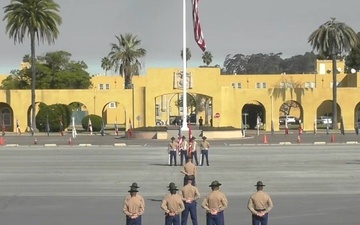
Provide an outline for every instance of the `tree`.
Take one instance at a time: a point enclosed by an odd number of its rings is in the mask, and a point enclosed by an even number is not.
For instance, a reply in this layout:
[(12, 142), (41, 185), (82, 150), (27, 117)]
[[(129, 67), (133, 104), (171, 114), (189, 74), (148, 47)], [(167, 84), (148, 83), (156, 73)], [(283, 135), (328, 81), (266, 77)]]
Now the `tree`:
[[(37, 57), (43, 59), (40, 61), (36, 61), (36, 76), (37, 80), (35, 88), (38, 89), (88, 89), (91, 85), (91, 78), (88, 72), (86, 72), (87, 66), (83, 61), (72, 61), (70, 58), (71, 54), (65, 51), (59, 51), (55, 52), (48, 52), (45, 56)], [(1, 88), (6, 90), (13, 89), (31, 89), (31, 70), (27, 68), (20, 70), (13, 70), (10, 77), (9, 75), (2, 83)]]
[[(356, 69), (354, 70), (359, 71), (360, 69), (360, 42), (353, 48), (352, 49), (348, 55), (345, 60), (346, 66), (349, 71), (347, 72), (351, 72), (351, 69)], [(360, 33), (357, 33), (357, 34), (360, 39)]]
[(103, 70), (104, 68), (105, 74), (106, 75), (107, 75), (107, 71), (111, 69), (111, 62), (109, 58), (107, 57), (103, 57), (101, 61), (101, 66)]
[(129, 33), (124, 34), (126, 35), (115, 36), (117, 40), (117, 43), (111, 43), (111, 51), (108, 56), (111, 62), (115, 69), (115, 72), (119, 71), (119, 73), (124, 74), (125, 80), (125, 89), (129, 89), (133, 88), (132, 79), (133, 75), (138, 74), (141, 68), (141, 63), (138, 59), (146, 55), (146, 50), (142, 48), (139, 48), (141, 41), (135, 36)]
[(212, 60), (213, 57), (211, 52), (209, 51), (205, 51), (202, 56), (202, 59), (205, 65), (208, 66), (211, 64)]
[[(186, 62), (189, 61), (192, 55), (191, 54), (191, 50), (188, 48), (186, 48)], [(183, 50), (181, 50), (181, 54), (180, 55), (182, 60), (183, 58)]]
[(354, 47), (358, 44), (359, 38), (353, 29), (344, 23), (336, 21), (335, 18), (331, 18), (331, 20), (326, 22), (323, 24), (309, 36), (308, 41), (312, 46), (313, 50), (317, 50), (321, 54), (326, 55), (332, 59), (332, 67), (333, 85), (332, 89), (333, 95), (332, 109), (333, 113), (332, 124), (333, 129), (338, 129), (337, 118), (337, 79), (336, 77), (337, 73), (336, 58), (337, 56), (350, 51)]
[(7, 21), (6, 29), (6, 33), (8, 33), (10, 38), (14, 39), (14, 42), (23, 43), (26, 36), (30, 36), (31, 58), (30, 62), (31, 66), (31, 92), (32, 114), (31, 122), (33, 127), (35, 124), (35, 85), (36, 81), (35, 56), (35, 40), (43, 42), (47, 41), (49, 44), (54, 43), (59, 33), (58, 26), (63, 22), (59, 14), (59, 5), (52, 0), (12, 0), (10, 4), (4, 7), (4, 11), (5, 15), (3, 19)]

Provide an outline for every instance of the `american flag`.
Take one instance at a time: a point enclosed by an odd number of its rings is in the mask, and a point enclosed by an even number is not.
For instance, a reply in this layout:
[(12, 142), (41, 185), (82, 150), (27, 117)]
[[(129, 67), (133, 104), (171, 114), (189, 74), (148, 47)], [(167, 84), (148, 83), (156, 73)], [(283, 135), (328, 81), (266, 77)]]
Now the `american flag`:
[(90, 118), (89, 116), (88, 125), (88, 129), (91, 134), (93, 132), (92, 123)]
[(192, 0), (193, 6), (193, 19), (194, 33), (194, 37), (196, 42), (203, 52), (204, 51), (206, 50), (206, 45), (202, 31), (200, 24), (199, 16), (198, 11), (198, 4), (199, 0)]

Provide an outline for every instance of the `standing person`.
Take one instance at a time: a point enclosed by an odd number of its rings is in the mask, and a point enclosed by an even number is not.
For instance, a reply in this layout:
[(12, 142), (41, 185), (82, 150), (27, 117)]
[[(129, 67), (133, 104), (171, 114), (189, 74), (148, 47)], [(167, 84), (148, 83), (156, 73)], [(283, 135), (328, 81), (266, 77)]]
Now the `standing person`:
[(188, 156), (187, 161), (187, 162), (183, 167), (180, 172), (184, 174), (184, 187), (188, 182), (187, 180), (188, 176), (194, 176), (194, 179), (192, 181), (192, 185), (195, 186), (196, 184), (196, 180), (195, 182), (197, 169), (196, 167), (192, 162), (192, 157)]
[(180, 149), (180, 164), (182, 167), (184, 160), (185, 162), (187, 158), (187, 154), (188, 142), (186, 141), (186, 137), (184, 136), (182, 136), (182, 140), (180, 146), (179, 145)]
[(190, 156), (191, 154), (191, 157), (195, 159), (196, 166), (198, 166), (199, 165), (198, 160), (197, 151), (198, 147), (197, 146), (197, 142), (194, 140), (197, 138), (193, 137), (192, 136), (191, 141), (189, 144), (189, 150), (191, 151)]
[(199, 189), (192, 185), (192, 181), (193, 181), (195, 177), (193, 175), (189, 175), (187, 179), (188, 183), (181, 189), (180, 194), (184, 203), (185, 207), (185, 208), (181, 215), (181, 225), (186, 225), (187, 223), (189, 212), (192, 222), (193, 225), (198, 225), (197, 216), (197, 204), (196, 200), (200, 198), (200, 194), (198, 190)]
[(142, 223), (141, 217), (144, 212), (145, 206), (144, 202), (138, 197), (137, 196), (138, 189), (134, 187), (130, 187), (132, 188), (129, 190), (130, 196), (130, 198), (126, 198), (124, 202), (123, 211), (126, 216), (126, 225), (141, 225)]
[(203, 124), (203, 119), (201, 115), (198, 121), (199, 123), (199, 129), (202, 128)]
[(228, 201), (224, 193), (223, 194), (220, 190), (221, 183), (220, 183), (216, 180), (209, 185), (213, 191), (208, 194), (207, 194), (202, 203), (202, 209), (203, 207), (206, 211), (206, 224), (209, 225), (224, 225), (224, 210), (228, 205)]
[(168, 163), (171, 167), (173, 165), (173, 161), (174, 159), (174, 163), (175, 167), (177, 165), (176, 160), (176, 154), (178, 146), (178, 143), (176, 142), (174, 137), (172, 137), (170, 142), (168, 146), (168, 150), (169, 158)]
[(202, 137), (203, 141), (200, 144), (201, 154), (201, 158), (200, 165), (203, 166), (204, 161), (204, 157), (206, 158), (206, 162), (207, 166), (209, 166), (208, 153), (208, 151), (210, 147), (209, 141), (208, 143), (207, 138), (208, 137), (204, 136)]
[(252, 225), (267, 225), (268, 223), (268, 214), (273, 207), (273, 205), (272, 201), (270, 197), (267, 193), (263, 191), (263, 187), (265, 186), (262, 181), (258, 181), (256, 185), (257, 192), (251, 196), (248, 202), (248, 208), (252, 214)]
[(163, 199), (162, 201), (161, 208), (165, 213), (165, 225), (180, 225), (180, 213), (185, 209), (184, 204), (180, 195), (178, 194), (177, 193), (178, 189), (177, 188), (173, 182), (171, 182), (168, 187), (169, 189), (170, 195), (166, 195)]

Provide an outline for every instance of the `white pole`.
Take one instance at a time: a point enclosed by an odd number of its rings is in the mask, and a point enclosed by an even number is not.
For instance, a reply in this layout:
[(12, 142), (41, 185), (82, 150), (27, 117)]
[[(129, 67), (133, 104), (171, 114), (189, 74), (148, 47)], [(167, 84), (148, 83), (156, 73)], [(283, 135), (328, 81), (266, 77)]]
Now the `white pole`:
[(187, 75), (186, 64), (187, 60), (186, 53), (186, 0), (183, 0), (183, 58), (183, 100), (183, 120), (181, 130), (184, 131), (188, 131), (187, 122), (187, 94), (186, 92), (187, 84), (186, 80), (187, 81), (186, 77)]

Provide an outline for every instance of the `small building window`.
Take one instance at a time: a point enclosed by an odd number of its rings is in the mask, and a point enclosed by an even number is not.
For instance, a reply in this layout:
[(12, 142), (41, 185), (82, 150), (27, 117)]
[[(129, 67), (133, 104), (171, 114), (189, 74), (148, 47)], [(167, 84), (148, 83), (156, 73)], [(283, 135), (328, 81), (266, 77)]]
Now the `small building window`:
[(111, 109), (115, 109), (116, 107), (116, 102), (110, 102), (109, 105), (110, 110)]
[(284, 82), (280, 82), (280, 88), (285, 88), (285, 83)]
[(242, 88), (242, 84), (241, 83), (237, 83), (237, 88), (240, 89)]
[(235, 85), (235, 83), (231, 83), (232, 88), (236, 88)]
[(155, 116), (159, 117), (160, 115), (160, 105), (158, 104), (156, 104), (156, 110), (155, 108), (156, 112), (155, 110)]
[(266, 83), (264, 81), (262, 84), (262, 88), (266, 88)]
[(261, 88), (261, 83), (256, 83), (256, 88), (259, 88), (257, 89)]
[(104, 89), (104, 85), (103, 84), (99, 84), (99, 90), (103, 90)]
[(106, 91), (107, 90), (111, 89), (110, 88), (110, 84), (105, 84)]

